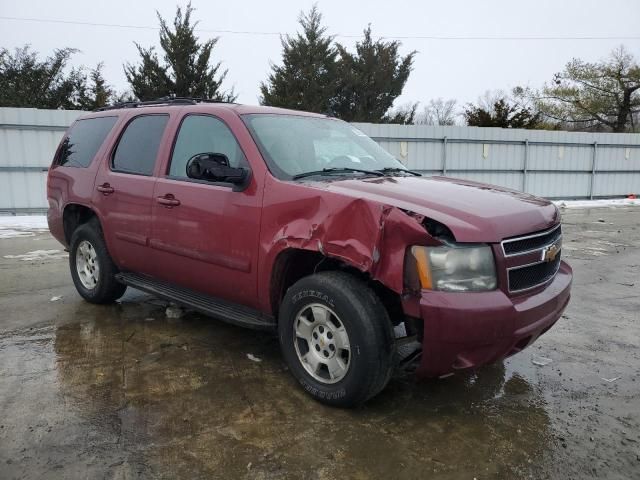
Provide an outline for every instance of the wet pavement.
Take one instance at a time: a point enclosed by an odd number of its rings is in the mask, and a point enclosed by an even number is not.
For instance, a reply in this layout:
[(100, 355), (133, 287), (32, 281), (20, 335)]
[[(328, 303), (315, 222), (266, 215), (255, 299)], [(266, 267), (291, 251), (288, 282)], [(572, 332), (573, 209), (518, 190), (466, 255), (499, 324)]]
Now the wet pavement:
[(640, 208), (566, 210), (564, 252), (576, 272), (572, 301), (562, 320), (530, 348), (499, 365), (441, 380), (416, 382), (410, 377), (395, 377), (383, 393), (358, 410), (338, 410), (315, 403), (298, 388), (282, 362), (275, 337), (230, 326), (194, 313), (169, 319), (164, 301), (130, 290), (119, 305), (95, 306), (84, 302), (74, 291), (62, 249), (45, 231), (24, 238), (0, 238), (0, 478), (221, 478), (274, 479), (393, 478), (397, 479), (582, 478), (630, 479), (640, 477)]

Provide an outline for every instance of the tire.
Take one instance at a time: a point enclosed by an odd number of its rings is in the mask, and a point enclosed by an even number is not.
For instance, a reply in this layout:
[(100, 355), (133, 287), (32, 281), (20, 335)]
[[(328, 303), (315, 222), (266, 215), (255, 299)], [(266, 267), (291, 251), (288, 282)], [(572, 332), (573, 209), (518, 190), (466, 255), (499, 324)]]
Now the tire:
[(352, 407), (357, 406), (379, 393), (385, 387), (393, 372), (395, 352), (395, 342), (391, 323), (386, 310), (377, 296), (366, 284), (353, 276), (342, 272), (322, 272), (302, 279), (289, 288), (280, 307), (278, 330), (282, 352), (291, 372), (307, 393), (320, 402), (337, 407)]
[(70, 243), (69, 260), (72, 279), (79, 294), (90, 303), (101, 304), (110, 303), (120, 298), (125, 292), (127, 287), (114, 279), (118, 271), (107, 250), (98, 221), (95, 219), (81, 225), (73, 232)]

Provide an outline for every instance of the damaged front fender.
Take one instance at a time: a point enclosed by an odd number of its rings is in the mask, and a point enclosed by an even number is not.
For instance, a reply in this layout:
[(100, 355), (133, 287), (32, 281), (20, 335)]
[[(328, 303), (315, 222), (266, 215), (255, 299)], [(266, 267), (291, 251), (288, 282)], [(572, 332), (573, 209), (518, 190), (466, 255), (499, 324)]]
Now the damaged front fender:
[(398, 208), (368, 200), (335, 193), (301, 184), (287, 183), (284, 189), (281, 182), (275, 181), (265, 189), (261, 238), (263, 259), (259, 287), (268, 285), (275, 260), (279, 254), (288, 249), (300, 249), (317, 252), (327, 257), (337, 259), (366, 273), (400, 295), (403, 290), (403, 267), (406, 248), (412, 245), (440, 245), (438, 241), (429, 235), (422, 224), (423, 217), (406, 212)]

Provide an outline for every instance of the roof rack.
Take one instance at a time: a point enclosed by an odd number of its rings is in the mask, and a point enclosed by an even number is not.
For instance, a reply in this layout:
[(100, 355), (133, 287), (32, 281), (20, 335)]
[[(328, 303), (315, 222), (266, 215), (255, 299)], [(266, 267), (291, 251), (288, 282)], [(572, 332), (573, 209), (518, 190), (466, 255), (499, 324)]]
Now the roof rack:
[(118, 103), (111, 106), (107, 106), (99, 108), (94, 111), (104, 111), (129, 108), (136, 108), (159, 105), (195, 105), (199, 103), (235, 103), (196, 97), (176, 97), (174, 94), (154, 100), (146, 101), (131, 101)]

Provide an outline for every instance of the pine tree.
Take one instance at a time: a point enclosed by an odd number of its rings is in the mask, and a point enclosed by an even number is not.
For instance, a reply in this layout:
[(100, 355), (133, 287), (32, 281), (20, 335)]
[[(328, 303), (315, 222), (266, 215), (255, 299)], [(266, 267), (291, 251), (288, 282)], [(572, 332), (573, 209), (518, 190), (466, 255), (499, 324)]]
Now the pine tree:
[(160, 24), (160, 44), (164, 53), (162, 62), (152, 46), (146, 49), (136, 44), (141, 60), (138, 65), (124, 64), (125, 74), (135, 96), (141, 100), (151, 100), (171, 94), (178, 96), (206, 98), (221, 101), (234, 101), (236, 97), (233, 91), (222, 91), (222, 83), (227, 74), (227, 70), (221, 71), (221, 62), (212, 64), (212, 52), (218, 41), (217, 37), (200, 44), (195, 32), (198, 22), (191, 22), (191, 14), (195, 10), (189, 2), (184, 12), (178, 6), (172, 27), (157, 13)]
[(464, 110), (463, 115), (468, 126), (488, 127), (535, 129), (543, 126), (541, 113), (537, 112), (526, 106), (511, 102), (507, 97), (498, 95), (492, 98), (488, 92), (485, 99), (481, 99), (478, 105), (468, 103)]
[(55, 50), (52, 56), (39, 60), (37, 52), (32, 51), (28, 45), (21, 48), (17, 48), (13, 54), (6, 49), (0, 49), (0, 107), (24, 107), (58, 109), (82, 109), (81, 100), (85, 87), (86, 79), (81, 69), (75, 69), (67, 70), (67, 65), (71, 57), (77, 50), (69, 48)]
[(575, 59), (567, 63), (563, 71), (555, 75), (552, 83), (547, 84), (538, 92), (528, 92), (524, 89), (520, 89), (520, 95), (532, 98), (545, 117), (561, 122), (567, 128), (586, 130), (607, 130), (615, 132), (637, 131), (636, 117), (640, 112), (640, 62), (627, 50), (622, 46), (611, 52), (608, 58), (593, 63)]
[(94, 110), (106, 106), (114, 99), (115, 95), (114, 91), (106, 82), (102, 74), (103, 64), (101, 61), (94, 69), (89, 72), (89, 85), (84, 90), (80, 103), (83, 109), (88, 110)]
[(167, 73), (168, 67), (161, 65), (154, 48), (152, 47), (145, 49), (136, 43), (137, 48), (141, 58), (141, 62), (137, 65), (126, 64), (124, 67), (127, 80), (134, 95), (140, 100), (153, 100), (174, 93), (172, 83)]
[[(356, 51), (353, 55), (341, 44), (336, 45), (340, 56), (338, 72), (339, 81), (334, 108), (336, 116), (347, 121), (380, 123), (388, 120), (387, 113), (391, 108), (395, 99), (401, 94), (411, 71), (416, 52), (414, 50), (402, 58), (398, 52), (401, 43), (397, 41), (386, 42), (382, 40), (372, 41), (370, 25), (364, 31), (364, 39), (356, 44)], [(393, 119), (394, 123), (410, 123), (416, 110), (411, 108), (407, 113), (411, 118), (395, 113)]]
[(283, 50), (282, 65), (271, 65), (272, 70), (266, 82), (261, 83), (260, 89), (262, 96), (260, 104), (323, 113), (332, 112), (332, 102), (335, 95), (336, 85), (336, 59), (337, 53), (333, 43), (333, 37), (325, 35), (326, 28), (321, 25), (322, 15), (314, 5), (308, 14), (300, 14), (299, 21), (302, 28), (302, 32), (293, 37), (287, 36), (281, 40)]

